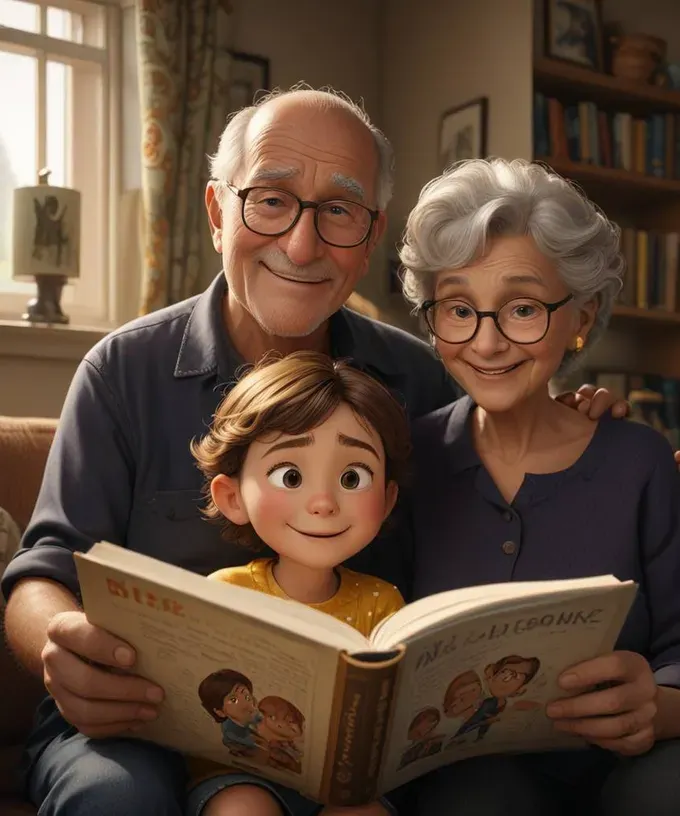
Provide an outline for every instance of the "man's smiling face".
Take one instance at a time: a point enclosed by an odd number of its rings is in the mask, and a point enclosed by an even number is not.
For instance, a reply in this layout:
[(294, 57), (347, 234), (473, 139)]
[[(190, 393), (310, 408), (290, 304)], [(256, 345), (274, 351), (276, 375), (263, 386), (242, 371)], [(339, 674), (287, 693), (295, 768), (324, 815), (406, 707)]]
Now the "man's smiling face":
[[(215, 249), (222, 255), (230, 296), (267, 334), (282, 337), (305, 337), (311, 334), (342, 306), (368, 269), (369, 256), (384, 227), (383, 214), (373, 226), (369, 240), (351, 248), (333, 246), (321, 240), (314, 225), (314, 209), (305, 209), (293, 229), (280, 236), (264, 236), (247, 229), (242, 218), (242, 200), (226, 188), (222, 193), (222, 206), (213, 198), (208, 203)], [(347, 109), (324, 107), (314, 101), (313, 94), (300, 93), (272, 100), (255, 113), (246, 130), (243, 162), (236, 178), (220, 180), (241, 189), (259, 186), (278, 188), (303, 200), (318, 202), (342, 199), (376, 209), (376, 185), (378, 174), (378, 152), (372, 135), (363, 123)]]

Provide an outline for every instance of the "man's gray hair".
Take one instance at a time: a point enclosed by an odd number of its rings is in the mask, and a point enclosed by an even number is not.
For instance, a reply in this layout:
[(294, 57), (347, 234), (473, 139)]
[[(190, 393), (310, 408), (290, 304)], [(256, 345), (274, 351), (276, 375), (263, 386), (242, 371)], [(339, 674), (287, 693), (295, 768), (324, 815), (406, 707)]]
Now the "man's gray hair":
[(374, 140), (378, 157), (378, 176), (376, 182), (376, 202), (378, 209), (385, 210), (392, 196), (393, 186), (394, 156), (392, 147), (386, 136), (371, 121), (368, 115), (361, 105), (353, 101), (345, 94), (330, 87), (315, 89), (305, 83), (298, 83), (287, 90), (276, 89), (259, 97), (253, 105), (241, 109), (230, 117), (220, 139), (217, 152), (209, 158), (211, 178), (219, 183), (218, 195), (222, 196), (224, 184), (233, 182), (243, 164), (245, 149), (245, 136), (248, 125), (259, 108), (274, 99), (301, 92), (314, 94), (316, 103), (321, 107), (344, 109), (361, 121), (370, 132)]
[[(460, 162), (426, 185), (408, 219), (400, 255), (405, 270), (403, 282), (405, 296), (417, 309), (434, 295), (436, 272), (467, 266), (486, 253), (490, 240), (497, 236), (530, 235), (543, 254), (555, 262), (560, 276), (579, 304), (597, 298), (599, 312), (586, 344), (591, 345), (602, 334), (609, 320), (614, 300), (621, 288), (624, 262), (620, 249), (620, 230), (574, 185), (544, 166), (519, 159), (510, 161), (494, 157), (489, 160), (471, 160)], [(562, 370), (572, 361), (575, 353), (567, 351)]]

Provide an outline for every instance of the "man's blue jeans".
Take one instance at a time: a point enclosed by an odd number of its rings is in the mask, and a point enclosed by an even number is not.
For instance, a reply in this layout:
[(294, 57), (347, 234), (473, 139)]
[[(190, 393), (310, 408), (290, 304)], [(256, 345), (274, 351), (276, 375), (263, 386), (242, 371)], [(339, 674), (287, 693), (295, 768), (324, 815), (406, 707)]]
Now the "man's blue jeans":
[(25, 787), (28, 798), (39, 808), (39, 816), (110, 816), (126, 814), (134, 816), (182, 816), (187, 782), (186, 766), (182, 756), (148, 742), (130, 739), (91, 740), (79, 733), (62, 719), (49, 697), (39, 707), (36, 726), (28, 742), (25, 763)]

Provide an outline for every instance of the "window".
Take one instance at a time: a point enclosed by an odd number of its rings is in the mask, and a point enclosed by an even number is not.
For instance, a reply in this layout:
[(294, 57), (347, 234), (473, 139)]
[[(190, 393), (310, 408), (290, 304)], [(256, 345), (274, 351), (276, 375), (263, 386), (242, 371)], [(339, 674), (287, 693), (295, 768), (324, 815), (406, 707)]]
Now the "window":
[(45, 166), (51, 170), (50, 184), (78, 189), (81, 194), (80, 278), (65, 286), (62, 302), (73, 323), (109, 323), (112, 319), (110, 272), (114, 267), (115, 220), (119, 190), (118, 152), (120, 51), (120, 11), (118, 0), (0, 0), (0, 183), (0, 315), (17, 318), (34, 289), (33, 284), (12, 280), (11, 257), (11, 216), (13, 188), (38, 184), (38, 171)]

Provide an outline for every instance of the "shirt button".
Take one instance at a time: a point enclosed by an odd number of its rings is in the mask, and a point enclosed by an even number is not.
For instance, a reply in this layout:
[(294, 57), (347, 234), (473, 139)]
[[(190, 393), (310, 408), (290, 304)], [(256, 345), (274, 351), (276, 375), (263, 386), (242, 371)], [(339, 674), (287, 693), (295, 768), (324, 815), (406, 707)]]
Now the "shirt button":
[(511, 541), (507, 541), (502, 544), (502, 550), (505, 554), (510, 555), (514, 554), (516, 551), (516, 546), (515, 542)]
[(503, 513), (503, 517), (507, 522), (511, 522), (513, 520), (514, 516), (512, 512), (508, 510)]

